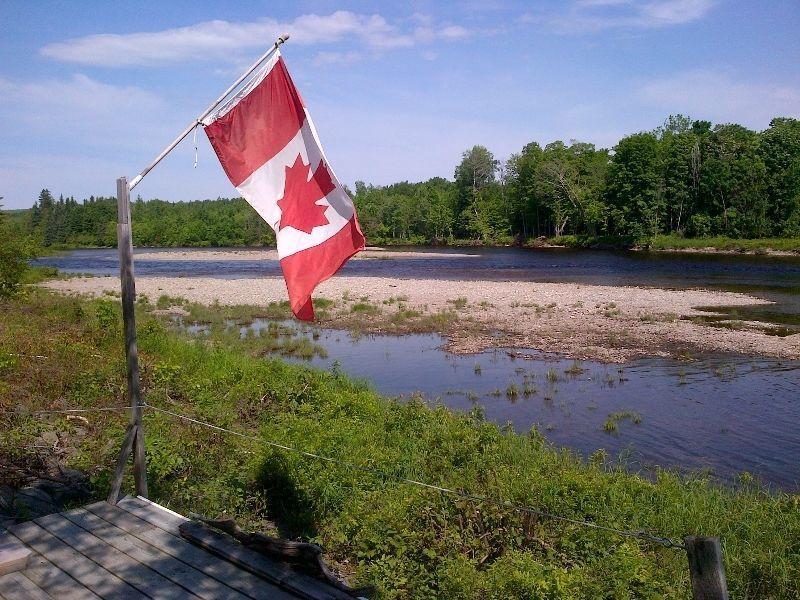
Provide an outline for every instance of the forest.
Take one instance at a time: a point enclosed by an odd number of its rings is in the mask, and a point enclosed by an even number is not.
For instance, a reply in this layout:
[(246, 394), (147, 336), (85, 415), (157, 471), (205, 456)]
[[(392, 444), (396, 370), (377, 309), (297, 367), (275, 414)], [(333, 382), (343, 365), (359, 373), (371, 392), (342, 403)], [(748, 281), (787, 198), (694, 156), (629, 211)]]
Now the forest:
[[(655, 236), (665, 234), (693, 238), (724, 236), (731, 238), (800, 237), (800, 119), (774, 118), (766, 130), (757, 132), (737, 124), (717, 124), (673, 114), (658, 128), (624, 137), (610, 150), (574, 140), (551, 142), (543, 147), (533, 141), (501, 163), (488, 148), (478, 145), (464, 152), (451, 180), (438, 177), (420, 183), (401, 182), (379, 187), (358, 181), (351, 193), (369, 244), (412, 243), (524, 243), (536, 238), (563, 238), (567, 235), (644, 245)], [(274, 244), (273, 233), (242, 198), (178, 202), (136, 199), (131, 210), (135, 246), (232, 246)], [(26, 226), (43, 246), (115, 246), (115, 198), (91, 197), (80, 202), (71, 197), (56, 199), (45, 189), (26, 216)]]

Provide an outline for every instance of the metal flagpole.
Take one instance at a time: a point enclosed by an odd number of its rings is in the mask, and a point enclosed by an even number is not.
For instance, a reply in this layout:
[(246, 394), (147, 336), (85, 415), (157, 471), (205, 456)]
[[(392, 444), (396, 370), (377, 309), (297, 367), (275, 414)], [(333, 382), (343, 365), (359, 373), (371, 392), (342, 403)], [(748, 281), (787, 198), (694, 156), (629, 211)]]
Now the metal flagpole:
[(142, 411), (143, 403), (141, 397), (135, 321), (135, 283), (133, 265), (130, 207), (130, 191), (164, 158), (207, 116), (233, 91), (290, 37), (287, 33), (278, 38), (271, 48), (266, 52), (197, 118), (164, 149), (143, 171), (128, 183), (126, 176), (117, 179), (117, 197), (118, 215), (117, 238), (119, 257), (125, 345), (126, 352), (128, 392), (131, 409), (131, 420), (118, 459), (111, 486), (108, 502), (116, 505), (129, 455), (133, 452), (136, 495), (147, 496), (144, 436), (142, 424)]
[(129, 190), (131, 190), (164, 158), (186, 137), (190, 134), (195, 127), (207, 116), (236, 88), (256, 69), (279, 48), (279, 46), (289, 39), (289, 34), (284, 34), (279, 37), (271, 48), (266, 52), (242, 75), (216, 100), (180, 134), (138, 175), (132, 179), (129, 185)]

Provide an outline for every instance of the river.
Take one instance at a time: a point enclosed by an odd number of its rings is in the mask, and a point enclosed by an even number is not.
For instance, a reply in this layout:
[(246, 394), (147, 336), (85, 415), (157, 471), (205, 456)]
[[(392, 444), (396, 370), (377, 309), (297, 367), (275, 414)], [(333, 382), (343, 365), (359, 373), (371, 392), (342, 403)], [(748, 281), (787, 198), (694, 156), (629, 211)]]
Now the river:
[[(376, 390), (386, 395), (406, 398), (416, 393), (430, 403), (442, 403), (457, 411), (468, 411), (480, 407), (487, 419), (502, 424), (509, 423), (520, 433), (536, 427), (554, 444), (570, 448), (586, 456), (601, 449), (631, 469), (648, 472), (655, 464), (685, 471), (703, 471), (728, 482), (741, 472), (750, 472), (763, 482), (787, 490), (800, 490), (800, 366), (796, 361), (720, 355), (702, 356), (691, 362), (645, 358), (622, 365), (608, 365), (591, 361), (574, 362), (521, 349), (501, 349), (475, 355), (458, 356), (442, 350), (444, 340), (436, 335), (389, 336), (385, 335), (352, 336), (346, 332), (292, 324), (296, 336), (308, 337), (324, 351), (309, 363), (368, 380)], [(610, 285), (637, 285), (676, 288), (710, 288), (745, 292), (772, 300), (775, 304), (735, 309), (744, 318), (780, 324), (784, 335), (800, 332), (800, 258), (728, 255), (559, 250), (471, 249), (424, 249), (436, 253), (436, 257), (350, 261), (342, 271), (350, 275), (444, 279), (549, 281)], [(158, 250), (166, 256), (136, 261), (136, 275), (235, 278), (280, 274), (277, 260), (241, 260), (236, 254), (211, 260), (170, 260), (168, 250)], [(116, 276), (118, 269), (115, 250), (80, 250), (36, 261), (67, 271)], [(259, 333), (267, 324), (258, 320), (241, 331)]]

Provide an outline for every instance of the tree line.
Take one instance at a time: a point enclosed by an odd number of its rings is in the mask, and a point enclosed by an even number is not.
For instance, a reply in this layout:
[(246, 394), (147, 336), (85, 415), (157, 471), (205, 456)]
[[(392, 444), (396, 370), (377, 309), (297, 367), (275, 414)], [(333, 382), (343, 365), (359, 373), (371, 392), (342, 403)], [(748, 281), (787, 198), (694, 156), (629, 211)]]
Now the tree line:
[[(757, 132), (736, 124), (713, 124), (674, 114), (656, 129), (624, 137), (610, 150), (579, 141), (556, 141), (543, 146), (533, 141), (502, 163), (486, 148), (478, 145), (464, 152), (451, 180), (438, 177), (419, 183), (402, 182), (379, 187), (358, 181), (352, 194), (361, 223), (370, 243), (454, 243), (462, 241), (500, 243), (566, 236), (606, 237), (640, 243), (660, 234), (699, 237), (722, 235), (735, 238), (800, 237), (800, 120), (775, 117), (767, 130)], [(134, 244), (144, 246), (226, 246), (274, 244), (274, 233), (241, 198), (171, 203), (159, 200), (132, 203)], [(115, 198), (92, 197), (79, 203), (72, 198), (55, 198), (45, 189), (29, 214), (29, 227), (46, 247), (53, 244), (103, 246), (115, 245)]]
[[(156, 199), (147, 201), (138, 198), (131, 204), (133, 240), (135, 246), (168, 247), (253, 246), (274, 244), (274, 234), (270, 228), (242, 198), (207, 200), (174, 203)], [(28, 227), (42, 246), (116, 246), (117, 207), (115, 197), (91, 197), (79, 202), (72, 197), (55, 199), (45, 188), (28, 214)]]
[(534, 141), (502, 163), (486, 148), (480, 145), (465, 151), (451, 181), (440, 178), (414, 184), (406, 182), (385, 186), (372, 186), (356, 182), (355, 200), (366, 234), (373, 240), (444, 241), (458, 239), (491, 242), (571, 235), (597, 237), (607, 235), (639, 242), (663, 233), (697, 237), (720, 235), (743, 238), (800, 236), (800, 120), (776, 117), (765, 132), (756, 132), (737, 124), (715, 125), (676, 114), (653, 131), (639, 133), (622, 138), (612, 150), (598, 149), (591, 143), (554, 141), (543, 147)]

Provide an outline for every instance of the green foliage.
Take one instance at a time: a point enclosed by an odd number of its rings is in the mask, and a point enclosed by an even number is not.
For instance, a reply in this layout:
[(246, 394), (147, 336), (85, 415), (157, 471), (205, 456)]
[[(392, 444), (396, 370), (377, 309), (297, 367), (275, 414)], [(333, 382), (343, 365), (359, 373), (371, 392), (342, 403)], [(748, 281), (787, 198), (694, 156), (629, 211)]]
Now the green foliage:
[(35, 246), (31, 239), (24, 233), (19, 225), (11, 221), (4, 211), (0, 210), (0, 298), (8, 298), (17, 294), (24, 279), (29, 269), (28, 260), (35, 255)]
[[(274, 233), (243, 199), (223, 199), (172, 203), (160, 200), (142, 201), (140, 197), (132, 205), (133, 243), (137, 246), (177, 247), (186, 246), (234, 246), (274, 244)], [(116, 199), (112, 197), (92, 197), (79, 203), (72, 197), (55, 201), (48, 190), (43, 190), (28, 216), (28, 227), (38, 238), (43, 246), (116, 246)]]
[[(582, 245), (629, 244), (647, 244), (660, 235), (743, 238), (800, 237), (800, 121), (792, 118), (774, 118), (765, 132), (755, 132), (738, 125), (717, 125), (674, 114), (655, 130), (623, 137), (611, 151), (578, 141), (554, 141), (543, 147), (533, 141), (501, 164), (485, 146), (475, 146), (464, 152), (451, 181), (438, 177), (420, 183), (402, 182), (379, 187), (357, 181), (353, 197), (363, 230), (371, 244), (422, 243), (509, 244), (543, 236)], [(171, 203), (159, 200), (133, 203), (133, 241), (136, 246), (233, 246), (274, 244), (274, 233), (242, 198)], [(27, 216), (15, 214), (45, 247), (115, 245), (116, 199), (93, 196), (79, 204), (74, 198), (55, 198), (45, 189)]]
[(637, 239), (645, 239), (660, 232), (660, 227), (665, 211), (665, 202), (659, 186), (658, 159), (658, 140), (653, 133), (641, 133), (622, 139), (615, 148), (614, 158), (610, 166), (607, 179), (606, 196), (612, 208), (610, 217), (612, 233), (619, 235), (630, 235)]
[[(534, 430), (526, 435), (513, 434), (482, 420), (480, 413), (460, 415), (413, 400), (403, 403), (390, 401), (338, 373), (326, 373), (255, 356), (214, 339), (205, 344), (183, 340), (169, 333), (158, 321), (141, 312), (139, 330), (141, 371), (148, 402), (238, 431), (385, 472), (388, 479), (195, 426), (152, 411), (145, 411), (150, 497), (183, 513), (228, 514), (249, 529), (280, 530), (283, 535), (313, 540), (325, 547), (327, 560), (348, 565), (356, 583), (376, 585), (379, 598), (686, 598), (690, 595), (685, 553), (565, 522), (553, 521), (484, 502), (463, 500), (395, 481), (404, 477), (528, 505), (560, 515), (626, 529), (650, 531), (675, 538), (688, 534), (721, 536), (732, 597), (790, 599), (800, 594), (800, 504), (798, 496), (759, 488), (748, 475), (728, 490), (699, 475), (687, 478), (656, 469), (648, 479), (615, 467), (600, 453), (588, 461), (552, 447)], [(4, 361), (0, 394), (0, 448), (29, 447), (40, 432), (56, 429), (72, 444), (64, 459), (91, 474), (98, 498), (104, 497), (127, 418), (124, 413), (91, 412), (89, 427), (61, 417), (31, 417), (27, 411), (52, 407), (53, 398), (62, 398), (70, 406), (117, 406), (124, 404), (125, 360), (120, 327), (105, 329), (110, 304), (119, 323), (119, 308), (109, 301), (85, 301), (35, 291), (27, 302), (3, 302), (0, 356), (15, 352), (49, 357), (47, 361)]]

